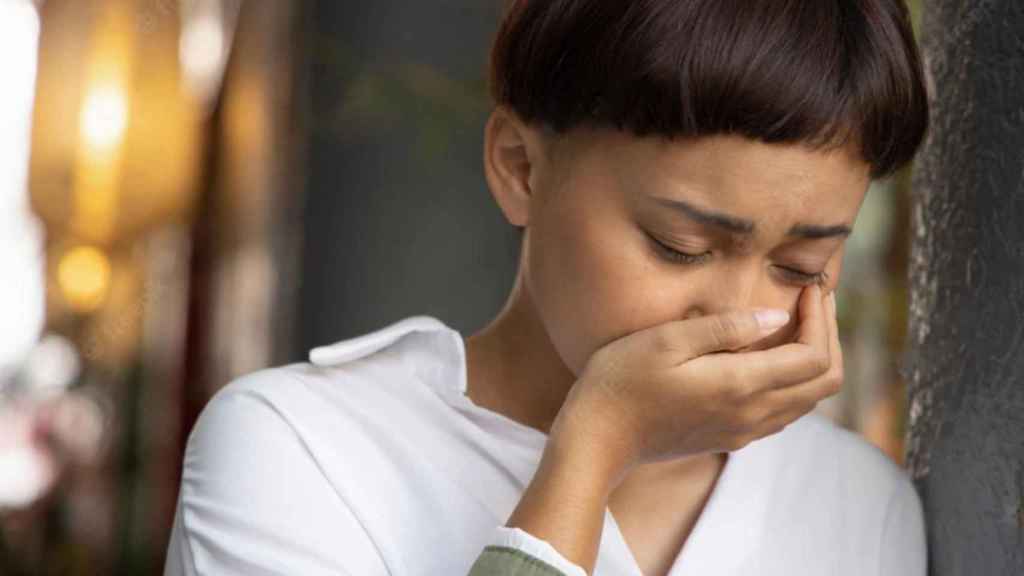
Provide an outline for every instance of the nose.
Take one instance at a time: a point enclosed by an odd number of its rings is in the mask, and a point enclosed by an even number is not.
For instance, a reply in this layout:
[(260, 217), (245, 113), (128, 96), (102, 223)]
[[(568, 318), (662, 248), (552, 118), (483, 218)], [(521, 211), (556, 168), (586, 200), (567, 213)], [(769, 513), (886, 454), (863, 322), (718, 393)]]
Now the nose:
[(752, 265), (739, 265), (722, 269), (720, 274), (711, 276), (690, 304), (685, 316), (689, 318), (702, 315), (714, 315), (736, 310), (747, 309), (755, 307), (771, 307), (770, 303), (762, 301), (767, 291), (761, 284), (767, 280), (759, 267)]
[[(713, 274), (694, 291), (688, 307), (684, 314), (684, 318), (690, 318), (706, 315), (715, 315), (737, 310), (749, 310), (753, 308), (776, 308), (788, 310), (792, 315), (796, 300), (790, 292), (779, 287), (771, 278), (765, 268), (751, 264), (739, 264), (732, 267), (723, 267), (718, 275)], [(737, 352), (767, 349), (790, 340), (794, 329), (792, 320), (789, 326), (757, 341), (735, 350)]]

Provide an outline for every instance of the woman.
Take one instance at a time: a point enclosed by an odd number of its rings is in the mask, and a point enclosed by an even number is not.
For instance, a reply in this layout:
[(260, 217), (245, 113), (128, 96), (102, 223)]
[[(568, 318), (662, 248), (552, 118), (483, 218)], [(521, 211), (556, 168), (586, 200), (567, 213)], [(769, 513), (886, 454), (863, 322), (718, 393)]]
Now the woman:
[(519, 273), (504, 309), (484, 329), (466, 338), (436, 318), (415, 315), (370, 333), (312, 351), (309, 362), (262, 371), (232, 382), (208, 404), (190, 438), (166, 574), (481, 574), (924, 575), (926, 556), (921, 504), (907, 474), (866, 442), (811, 411), (818, 401), (839, 391), (843, 374), (833, 295), (840, 273), (844, 245), (871, 180), (888, 176), (911, 160), (928, 127), (927, 98), (903, 0), (519, 0), (511, 4), (492, 51), (492, 87), (496, 106), (485, 128), (484, 163), (488, 187), (510, 223), (523, 231)]

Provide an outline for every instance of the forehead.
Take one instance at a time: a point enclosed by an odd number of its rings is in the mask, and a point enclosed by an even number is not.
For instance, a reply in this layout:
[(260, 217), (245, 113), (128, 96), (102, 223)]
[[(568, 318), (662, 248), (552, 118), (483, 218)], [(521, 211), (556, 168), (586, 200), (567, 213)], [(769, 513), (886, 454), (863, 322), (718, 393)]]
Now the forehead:
[(801, 144), (768, 144), (738, 136), (713, 136), (690, 140), (666, 140), (658, 138), (641, 138), (615, 131), (592, 131), (564, 141), (574, 171), (583, 170), (590, 174), (599, 174), (616, 188), (630, 195), (684, 198), (759, 221), (769, 218), (806, 220), (817, 213), (837, 218), (853, 218), (870, 183), (870, 166), (862, 160), (853, 144), (830, 150), (815, 150)]

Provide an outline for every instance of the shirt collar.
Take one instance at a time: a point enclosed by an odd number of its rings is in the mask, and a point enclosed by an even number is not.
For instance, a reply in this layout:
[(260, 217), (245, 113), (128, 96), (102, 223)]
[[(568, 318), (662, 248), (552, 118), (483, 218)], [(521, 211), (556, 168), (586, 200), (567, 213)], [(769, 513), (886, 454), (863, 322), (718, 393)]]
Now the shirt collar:
[(467, 395), (467, 375), (465, 341), (460, 333), (433, 316), (419, 315), (406, 318), (369, 333), (364, 334), (329, 345), (312, 349), (309, 354), (310, 362), (315, 366), (327, 368), (359, 359), (393, 346), (392, 359), (401, 364), (403, 370), (432, 388), (451, 406), (489, 421), (491, 425), (500, 427), (504, 436), (517, 439), (538, 454), (546, 442), (547, 434), (513, 420), (504, 415), (476, 405)]
[(328, 345), (314, 348), (308, 353), (311, 364), (321, 367), (330, 367), (365, 357), (393, 345), (404, 347), (398, 357), (416, 375), (443, 394), (464, 395), (466, 390), (465, 355), (464, 343), (461, 334), (437, 318), (425, 315), (418, 315), (405, 318), (374, 331)]

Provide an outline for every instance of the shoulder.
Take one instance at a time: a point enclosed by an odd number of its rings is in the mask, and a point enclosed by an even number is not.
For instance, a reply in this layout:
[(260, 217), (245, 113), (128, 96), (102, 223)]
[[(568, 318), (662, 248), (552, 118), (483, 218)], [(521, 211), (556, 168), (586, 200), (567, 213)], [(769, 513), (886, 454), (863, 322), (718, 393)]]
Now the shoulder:
[(869, 476), (877, 481), (877, 487), (886, 493), (890, 492), (900, 484), (909, 482), (908, 475), (904, 469), (878, 447), (872, 444), (860, 434), (843, 427), (820, 413), (811, 413), (797, 423), (794, 432), (801, 434), (813, 442), (814, 453), (821, 457), (827, 457), (831, 453), (835, 453), (831, 458), (838, 467), (847, 472), (855, 472), (859, 475)]
[(812, 412), (792, 424), (780, 433), (762, 440), (761, 451), (775, 469), (773, 486), (781, 506), (786, 507), (794, 520), (821, 530), (818, 536), (826, 539), (839, 538), (863, 561), (880, 564), (880, 568), (870, 567), (871, 573), (922, 575), (926, 556), (923, 511), (919, 495), (907, 471), (860, 435), (837, 424), (825, 416)]
[(311, 394), (292, 367), (280, 367), (259, 371), (237, 378), (218, 391), (205, 405), (189, 435), (186, 449), (182, 482), (184, 489), (195, 489), (215, 499), (231, 500), (259, 495), (258, 502), (295, 493), (291, 490), (280, 490), (287, 484), (314, 484), (320, 482), (316, 449), (308, 444), (303, 422), (310, 416), (295, 407), (312, 403), (303, 399)]
[(289, 430), (287, 418), (283, 417), (277, 399), (286, 394), (294, 395), (307, 393), (291, 367), (278, 367), (258, 371), (237, 378), (216, 392), (204, 406), (191, 432), (189, 446), (199, 448), (205, 441), (215, 441), (218, 445), (242, 441), (247, 438), (269, 440)]
[(817, 453), (823, 456), (834, 450), (837, 478), (841, 487), (838, 496), (848, 498), (843, 516), (850, 520), (849, 528), (864, 535), (873, 559), (868, 569), (882, 576), (924, 576), (927, 572), (926, 528), (922, 501), (909, 472), (860, 435), (837, 425), (824, 416), (816, 415), (809, 423), (808, 432), (819, 431), (822, 444)]
[(378, 329), (310, 350), (309, 361), (260, 370), (235, 379), (215, 394), (204, 408), (200, 422), (239, 420), (242, 425), (255, 417), (244, 406), (262, 405), (264, 409), (251, 411), (270, 418), (272, 414), (297, 426), (299, 422), (313, 423), (320, 419), (335, 420), (340, 412), (363, 411), (360, 407), (372, 403), (374, 411), (386, 410), (396, 403), (414, 401), (430, 391), (427, 387), (440, 388), (440, 384), (424, 376), (436, 376), (450, 388), (458, 387), (460, 335), (435, 318), (427, 316), (411, 316)]
[(775, 449), (784, 452), (787, 461), (800, 467), (834, 471), (840, 477), (857, 479), (864, 489), (876, 497), (884, 499), (901, 486), (909, 485), (909, 478), (905, 470), (880, 449), (869, 442), (862, 436), (837, 424), (827, 417), (816, 412), (811, 412), (792, 424), (777, 436)]
[(764, 438), (751, 446), (755, 448), (750, 457), (762, 471), (772, 477), (775, 494), (787, 499), (810, 515), (827, 515), (847, 521), (849, 529), (878, 530), (886, 521), (893, 504), (915, 505), (917, 495), (908, 473), (887, 455), (860, 435), (837, 424), (827, 417), (812, 411), (777, 434)]
[[(333, 383), (344, 383), (346, 379), (311, 371), (308, 365), (300, 364), (262, 370), (235, 379), (215, 394), (203, 409), (190, 434), (185, 451), (174, 536), (168, 550), (168, 566), (186, 566), (174, 574), (231, 574), (265, 570), (274, 573), (332, 574), (381, 574), (386, 572), (378, 545), (366, 528), (367, 519), (359, 514), (363, 495), (345, 481), (365, 447), (358, 434), (346, 435), (344, 427), (352, 427), (353, 419), (340, 413), (341, 405), (324, 402), (322, 392)], [(327, 424), (334, 422), (342, 432), (333, 434)]]
[(274, 459), (281, 460), (289, 456), (319, 462), (327, 453), (351, 448), (349, 440), (363, 434), (358, 428), (364, 428), (395, 410), (398, 394), (388, 393), (397, 386), (397, 366), (379, 359), (371, 362), (350, 362), (328, 369), (302, 363), (264, 369), (236, 378), (215, 393), (204, 406), (189, 436), (187, 455), (197, 458), (203, 456), (208, 465), (230, 468), (229, 462), (242, 457), (249, 452), (264, 462)]
[(264, 461), (274, 458), (283, 458), (297, 449), (298, 435), (294, 425), (303, 418), (293, 408), (294, 402), (284, 400), (290, 397), (296, 399), (309, 394), (309, 390), (297, 376), (293, 367), (278, 367), (259, 371), (236, 378), (218, 391), (207, 401), (190, 433), (186, 449), (186, 466), (199, 463), (228, 470), (238, 469), (236, 460), (252, 452)]
[[(204, 407), (188, 438), (184, 460), (174, 538), (168, 552), (169, 566), (195, 566), (195, 570), (174, 573), (251, 573), (253, 565), (273, 573), (334, 574), (376, 574), (404, 572), (385, 540), (392, 529), (385, 511), (409, 504), (400, 492), (413, 477), (402, 464), (431, 437), (418, 431), (438, 419), (439, 396), (424, 384), (429, 379), (448, 382), (457, 371), (457, 351), (449, 345), (457, 334), (440, 323), (413, 319), (319, 349), (311, 355), (311, 361), (260, 370), (237, 378), (215, 393)], [(417, 337), (403, 338), (410, 332), (424, 333)]]
[(234, 454), (224, 459), (240, 458), (249, 449), (255, 449), (257, 456), (292, 453), (324, 467), (324, 459), (343, 454), (362, 454), (368, 449), (365, 440), (374, 435), (398, 433), (393, 423), (401, 421), (410, 429), (420, 419), (435, 417), (441, 402), (437, 390), (454, 389), (459, 371), (458, 352), (451, 343), (459, 334), (432, 317), (414, 316), (373, 331), (312, 350), (309, 361), (260, 370), (235, 379), (214, 394), (204, 407), (190, 435), (187, 450), (193, 456), (216, 455), (208, 460), (210, 466), (228, 466), (214, 462), (223, 454)]

